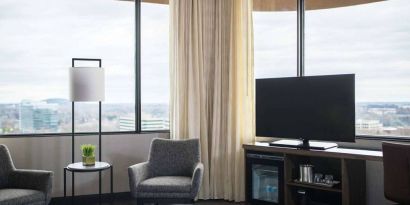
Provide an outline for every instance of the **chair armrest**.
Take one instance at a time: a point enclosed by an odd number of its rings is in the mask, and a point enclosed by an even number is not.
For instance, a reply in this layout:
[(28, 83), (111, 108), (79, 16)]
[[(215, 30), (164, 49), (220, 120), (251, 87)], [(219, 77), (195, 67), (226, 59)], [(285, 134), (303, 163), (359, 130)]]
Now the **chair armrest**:
[(53, 177), (53, 172), (49, 171), (37, 170), (33, 170), (15, 169), (10, 173), (9, 178), (9, 186), (13, 188), (29, 189), (36, 190), (44, 192), (44, 193), (48, 202), (51, 198), (52, 183)]
[(148, 162), (144, 162), (142, 163), (136, 164), (129, 167), (128, 170), (129, 178), (129, 182), (131, 194), (135, 197), (136, 197), (136, 193), (139, 183), (148, 178), (149, 178), (150, 174), (151, 174), (149, 171), (149, 164)]
[(10, 187), (16, 188), (29, 189), (38, 190), (47, 193), (50, 189), (51, 191), (52, 183), (53, 172), (49, 171), (36, 170), (32, 170), (16, 169), (11, 172), (10, 175), (9, 181)]
[(199, 162), (200, 163), (197, 163), (194, 169), (191, 184), (192, 188), (191, 193), (194, 199), (196, 197), (198, 193), (201, 186), (203, 176), (204, 168), (203, 164)]

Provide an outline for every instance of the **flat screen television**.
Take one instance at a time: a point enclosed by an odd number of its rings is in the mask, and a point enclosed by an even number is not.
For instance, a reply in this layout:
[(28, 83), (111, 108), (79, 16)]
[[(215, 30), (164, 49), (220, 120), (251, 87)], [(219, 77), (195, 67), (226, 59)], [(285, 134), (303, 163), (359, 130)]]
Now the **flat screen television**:
[(313, 76), (278, 78), (256, 79), (256, 135), (260, 136), (299, 139), (304, 143), (295, 145), (299, 146), (309, 146), (309, 140), (340, 142), (355, 142), (355, 74), (339, 75)]

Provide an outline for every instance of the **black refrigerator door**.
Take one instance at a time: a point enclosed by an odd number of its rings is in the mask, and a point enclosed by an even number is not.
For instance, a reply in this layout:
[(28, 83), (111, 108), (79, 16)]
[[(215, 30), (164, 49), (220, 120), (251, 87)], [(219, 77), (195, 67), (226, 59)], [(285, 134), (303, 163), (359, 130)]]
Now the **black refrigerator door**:
[(247, 202), (253, 205), (279, 205), (283, 204), (283, 158), (274, 156), (266, 155), (261, 155), (251, 154), (247, 153), (246, 170), (247, 174), (246, 178), (247, 196)]

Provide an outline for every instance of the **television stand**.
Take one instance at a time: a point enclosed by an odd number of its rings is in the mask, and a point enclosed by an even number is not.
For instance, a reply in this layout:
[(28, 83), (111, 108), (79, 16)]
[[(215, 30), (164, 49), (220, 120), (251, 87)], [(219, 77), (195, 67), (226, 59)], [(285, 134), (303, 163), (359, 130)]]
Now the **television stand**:
[(280, 140), (274, 141), (269, 143), (270, 146), (295, 148), (302, 149), (303, 149), (324, 150), (337, 147), (339, 146), (335, 143), (323, 142), (316, 142), (318, 141), (312, 142), (306, 139), (301, 139), (303, 140)]
[[(242, 145), (245, 151), (245, 156), (256, 155), (274, 156), (272, 159), (284, 158), (283, 167), (283, 175), (278, 174), (279, 178), (278, 182), (283, 181), (282, 185), (279, 184), (278, 194), (283, 196), (282, 201), (278, 204), (289, 205), (300, 205), (301, 195), (297, 192), (304, 189), (308, 197), (316, 204), (360, 205), (370, 204), (365, 200), (369, 194), (366, 190), (366, 177), (366, 160), (375, 162), (382, 163), (383, 159), (383, 155), (381, 151), (375, 151), (359, 149), (340, 148), (336, 148), (325, 150), (312, 150), (288, 148), (270, 146), (265, 142), (256, 142)], [(326, 187), (302, 183), (294, 180), (299, 178), (299, 166), (302, 164), (310, 164), (314, 166), (315, 171), (325, 174), (333, 175), (333, 179), (341, 182), (333, 187)], [(246, 200), (249, 204), (254, 198), (252, 182), (253, 173), (252, 164), (259, 163), (266, 161), (261, 158), (256, 160), (250, 160), (249, 157), (245, 157), (245, 176)], [(272, 160), (267, 160), (269, 166), (275, 166)], [(282, 168), (279, 168), (277, 173), (281, 173)], [(271, 203), (262, 203), (265, 204), (273, 204)]]

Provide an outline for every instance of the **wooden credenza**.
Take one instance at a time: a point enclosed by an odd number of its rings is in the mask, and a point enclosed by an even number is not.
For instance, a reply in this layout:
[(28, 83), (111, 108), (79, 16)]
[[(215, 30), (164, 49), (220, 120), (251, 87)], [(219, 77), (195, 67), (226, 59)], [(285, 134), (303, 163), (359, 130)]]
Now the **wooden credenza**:
[[(307, 190), (315, 195), (321, 195), (328, 198), (332, 198), (334, 204), (349, 205), (366, 205), (366, 161), (383, 161), (382, 151), (376, 151), (357, 149), (337, 148), (333, 148), (326, 150), (311, 150), (291, 148), (277, 147), (269, 146), (269, 143), (257, 142), (253, 144), (243, 144), (246, 153), (255, 153), (282, 155), (284, 159), (284, 183), (283, 187), (284, 195), (284, 205), (298, 205), (299, 201), (297, 192), (302, 189)], [(313, 185), (298, 183), (294, 181), (299, 175), (299, 164), (314, 164), (315, 172), (334, 175), (335, 179), (340, 181), (340, 184), (330, 188)]]

